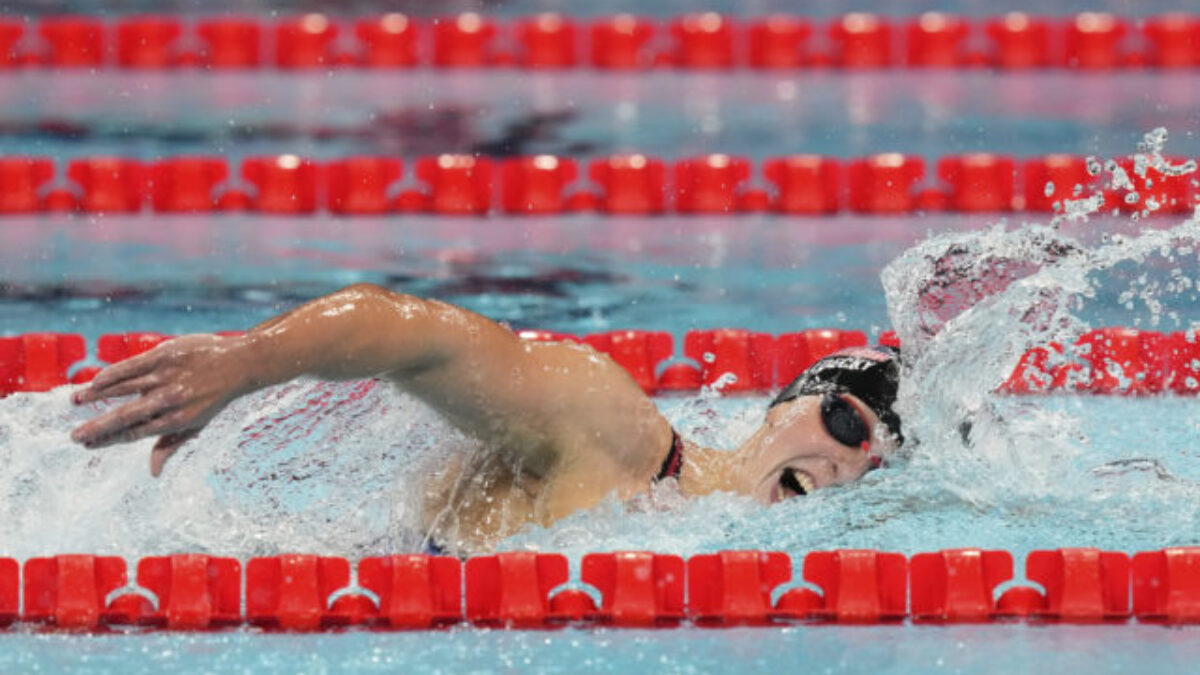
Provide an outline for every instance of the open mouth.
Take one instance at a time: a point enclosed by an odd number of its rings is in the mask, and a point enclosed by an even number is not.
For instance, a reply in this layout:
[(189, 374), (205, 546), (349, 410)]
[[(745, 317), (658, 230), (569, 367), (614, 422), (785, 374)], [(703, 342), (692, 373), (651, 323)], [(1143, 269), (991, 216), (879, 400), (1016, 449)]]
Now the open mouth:
[[(811, 476), (805, 472), (790, 468), (785, 468), (781, 473), (779, 481), (780, 485), (785, 492), (785, 496), (804, 496), (812, 492), (816, 489), (815, 483)], [(791, 495), (787, 495), (790, 491)]]

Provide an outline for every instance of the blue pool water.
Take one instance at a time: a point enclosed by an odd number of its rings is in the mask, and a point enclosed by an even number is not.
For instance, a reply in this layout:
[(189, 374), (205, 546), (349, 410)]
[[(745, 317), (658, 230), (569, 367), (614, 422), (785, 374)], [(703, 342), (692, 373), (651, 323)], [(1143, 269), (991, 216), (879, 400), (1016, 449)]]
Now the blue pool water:
[(800, 152), (849, 157), (885, 152), (906, 152), (932, 157), (980, 150), (1025, 156), (1062, 153), (1114, 156), (1130, 153), (1146, 131), (1161, 126), (1176, 131), (1169, 150), (1185, 157), (1200, 154), (1196, 134), (1200, 74), (1196, 70), (1107, 72), (943, 70), (860, 71), (598, 73), (586, 70), (551, 73), (501, 69), (447, 73), (434, 69), (377, 72), (345, 69), (322, 73), (266, 70), (238, 73), (61, 72), (48, 79), (39, 71), (0, 72), (0, 151), (67, 158), (93, 153), (147, 158), (191, 154), (220, 154), (235, 160), (250, 154), (294, 153), (318, 158), (380, 153), (406, 157), (447, 152), (475, 152), (499, 156), (544, 153), (581, 157), (636, 151), (672, 158), (717, 151), (756, 158)]
[[(736, 325), (771, 332), (839, 326), (867, 329), (887, 321), (877, 273), (882, 265), (922, 235), (923, 226), (900, 219), (849, 218), (800, 222), (770, 218), (640, 218), (569, 217), (555, 220), (421, 218), (389, 219), (266, 218), (252, 217), (6, 219), (0, 231), (0, 256), (6, 275), (0, 306), (7, 331), (62, 330), (89, 334), (127, 330), (192, 331), (245, 328), (301, 300), (361, 281), (455, 302), (516, 326), (584, 333), (627, 328), (674, 331)], [(978, 227), (984, 220), (951, 216), (933, 226), (943, 229)]]
[[(0, 317), (5, 333), (48, 331), (77, 332), (91, 338), (111, 332), (156, 331), (170, 334), (244, 329), (299, 302), (357, 282), (372, 282), (400, 291), (457, 303), (514, 326), (583, 334), (622, 329), (667, 330), (681, 339), (686, 330), (733, 326), (773, 333), (832, 327), (863, 330), (873, 335), (889, 327), (879, 270), (902, 251), (930, 234), (978, 231), (1006, 219), (985, 215), (940, 214), (926, 217), (836, 217), (795, 219), (766, 216), (617, 218), (578, 215), (552, 219), (423, 217), (369, 218), (210, 216), (7, 217), (0, 228)], [(1103, 216), (1081, 224), (1064, 223), (1061, 230), (1086, 242), (1098, 242), (1106, 232), (1135, 233), (1140, 227), (1167, 228), (1177, 221), (1164, 215), (1139, 224)], [(1147, 325), (1147, 313), (1132, 314), (1113, 296), (1090, 304), (1087, 319), (1096, 325)], [(1106, 291), (1122, 288), (1131, 271), (1115, 275)], [(1186, 316), (1160, 329), (1181, 330), (1190, 325)], [(1011, 216), (1009, 226), (1018, 227), (1027, 217)]]
[(1000, 626), (807, 628), (670, 631), (637, 631), (492, 632), (463, 630), (432, 636), (425, 634), (356, 634), (307, 636), (249, 635), (123, 637), (10, 636), (6, 646), (19, 654), (11, 662), (13, 668), (57, 670), (76, 669), (104, 672), (154, 671), (253, 672), (488, 673), (495, 672), (602, 673), (655, 672), (659, 673), (762, 672), (785, 667), (831, 673), (890, 672), (1003, 672), (1026, 666), (1037, 672), (1136, 672), (1146, 667), (1147, 652), (1152, 650), (1155, 672), (1190, 672), (1200, 652), (1195, 631), (1139, 626), (1117, 628), (1101, 626), (1038, 627), (1005, 624)]
[[(294, 152), (320, 157), (381, 151), (407, 156), (447, 151), (548, 152), (586, 156), (633, 148), (670, 157), (715, 150), (751, 156), (813, 151), (842, 157), (897, 149), (933, 157), (954, 152), (1128, 154), (1146, 130), (1163, 124), (1173, 132), (1168, 152), (1196, 156), (1200, 76), (1193, 72), (1102, 75), (1055, 73), (671, 74), (602, 77), (586, 72), (544, 76), (517, 72), (374, 74), (349, 71), (314, 75), (244, 74), (0, 73), (0, 153), (71, 157), (112, 152), (147, 158), (176, 154)], [(891, 327), (881, 274), (886, 265), (929, 236), (982, 231), (997, 219), (948, 215), (883, 218), (606, 218), (583, 215), (557, 219), (146, 217), (11, 217), (0, 220), (0, 334), (53, 330), (95, 336), (138, 329), (174, 333), (244, 328), (300, 302), (359, 280), (456, 302), (513, 325), (578, 333), (630, 328), (672, 331), (728, 326), (778, 333), (820, 326), (879, 331)], [(1079, 545), (1130, 551), (1200, 543), (1200, 421), (1194, 398), (1006, 398), (963, 412), (952, 405), (978, 393), (986, 357), (916, 392), (928, 398), (926, 436), (911, 454), (854, 485), (767, 509), (723, 495), (649, 511), (613, 503), (507, 540), (501, 548), (565, 551), (574, 561), (590, 551), (641, 548), (684, 554), (742, 547), (790, 551), (862, 546), (911, 553), (963, 546), (1008, 549), (1019, 561), (1032, 549)], [(305, 409), (316, 383), (297, 383), (236, 404), (156, 482), (145, 475), (145, 446), (88, 454), (66, 441), (66, 430), (92, 412), (71, 409), (65, 391), (0, 400), (0, 553), (20, 558), (69, 551), (142, 555), (187, 550), (246, 556), (296, 550), (355, 556), (404, 550), (410, 488), (444, 445), (462, 442), (412, 401), (379, 386), (359, 400), (342, 384), (321, 409)], [(507, 671), (759, 672), (784, 667), (825, 672), (1190, 671), (1200, 651), (1196, 628), (1037, 626), (927, 627), (906, 625), (715, 630), (507, 632), (462, 628), (430, 634), (263, 635), (245, 631), (206, 635), (145, 634), (82, 636), (0, 633), (0, 664), (5, 671), (484, 672)], [(1200, 275), (1194, 252), (1121, 256), (1112, 234), (1134, 235), (1144, 224), (1101, 217), (1060, 230), (1097, 251), (1089, 293), (1074, 297), (1071, 314), (1083, 323), (1183, 330), (1200, 322), (1200, 301), (1177, 280)], [(764, 398), (661, 398), (658, 403), (677, 426), (701, 441), (732, 448), (759, 420)], [(984, 353), (1010, 327), (965, 321), (958, 340)], [(942, 411), (972, 415), (978, 430), (969, 443), (939, 434)], [(1098, 8), (1148, 14), (1169, 5), (1112, 1)], [(894, 1), (879, 8), (900, 15), (930, 9), (929, 3)], [(505, 16), (545, 8), (542, 3), (513, 2), (497, 8)], [(995, 12), (992, 4), (965, 0), (955, 8), (973, 16)], [(665, 1), (648, 12), (661, 17), (693, 8), (688, 3)], [(841, 2), (821, 4), (819, 17), (852, 8)], [(1177, 231), (1181, 249), (1196, 240), (1193, 229)], [(589, 14), (595, 9), (573, 1), (557, 8)], [(1151, 229), (1175, 227), (1172, 219), (1155, 217)], [(782, 8), (764, 1), (745, 12)], [(464, 2), (438, 11), (479, 8)]]

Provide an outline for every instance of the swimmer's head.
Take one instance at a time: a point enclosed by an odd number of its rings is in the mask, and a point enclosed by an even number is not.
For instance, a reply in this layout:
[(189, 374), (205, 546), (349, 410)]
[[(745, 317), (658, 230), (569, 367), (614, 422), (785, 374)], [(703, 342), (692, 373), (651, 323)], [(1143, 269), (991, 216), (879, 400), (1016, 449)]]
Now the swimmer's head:
[(763, 503), (773, 503), (790, 497), (806, 495), (814, 490), (857, 480), (903, 442), (899, 417), (894, 410), (899, 378), (897, 355), (893, 349), (864, 347), (843, 350), (818, 361), (781, 391), (769, 406), (764, 424), (737, 452), (739, 491), (750, 494)]

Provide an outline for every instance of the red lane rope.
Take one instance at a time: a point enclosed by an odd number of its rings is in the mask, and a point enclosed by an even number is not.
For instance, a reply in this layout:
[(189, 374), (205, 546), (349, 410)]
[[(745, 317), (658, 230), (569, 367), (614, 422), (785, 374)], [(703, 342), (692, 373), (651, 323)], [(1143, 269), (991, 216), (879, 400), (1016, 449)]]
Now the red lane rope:
[(90, 16), (49, 17), (28, 24), (18, 17), (0, 20), (0, 66), (19, 67), (173, 69), (194, 67), (218, 69), (364, 67), (368, 68), (455, 67), (514, 67), (536, 69), (594, 68), (605, 70), (632, 70), (656, 68), (715, 69), (746, 67), (755, 69), (932, 67), (947, 68), (1062, 68), (1104, 70), (1147, 67), (1174, 68), (1200, 66), (1200, 43), (1197, 14), (1175, 14), (1138, 19), (1091, 11), (1059, 19), (1018, 13), (977, 20), (934, 12), (900, 20), (867, 13), (850, 13), (827, 22), (813, 22), (802, 16), (782, 15), (741, 19), (709, 12), (688, 14), (662, 21), (625, 14), (583, 21), (552, 13), (506, 21), (471, 13), (422, 20), (397, 13), (344, 20), (318, 13), (275, 20), (263, 17), (185, 18), (166, 16), (140, 16), (112, 21)]
[(684, 557), (646, 552), (591, 553), (582, 557), (577, 578), (596, 592), (569, 587), (569, 561), (562, 554), (517, 552), (460, 559), (425, 555), (373, 557), (358, 561), (356, 579), (346, 558), (298, 554), (248, 559), (244, 566), (238, 559), (193, 554), (142, 558), (131, 575), (122, 557), (67, 554), (24, 561), (0, 557), (0, 626), (23, 622), (67, 630), (95, 630), (129, 625), (192, 632), (247, 624), (271, 630), (314, 631), (359, 626), (387, 629), (430, 629), (464, 622), (483, 627), (530, 629), (567, 626), (668, 627), (688, 622), (698, 626), (771, 626), (798, 622), (872, 624), (912, 621), (922, 623), (977, 623), (1018, 620), (1043, 623), (1125, 623), (1132, 617), (1143, 623), (1200, 624), (1200, 547), (1176, 547), (1133, 554), (1085, 547), (1033, 551), (1025, 558), (1026, 579), (1014, 579), (1012, 554), (1003, 550), (957, 549), (905, 555), (871, 550), (818, 551), (803, 555), (801, 579), (792, 580), (792, 558), (784, 552), (730, 551)]
[[(584, 173), (576, 159), (546, 155), (502, 159), (450, 154), (415, 158), (411, 177), (406, 177), (404, 159), (387, 156), (357, 156), (321, 162), (290, 154), (247, 158), (240, 163), (220, 157), (173, 157), (148, 162), (130, 158), (83, 157), (57, 168), (49, 157), (0, 156), (0, 215), (59, 212), (114, 213), (223, 213), (375, 215), (406, 213), (445, 215), (550, 215), (587, 212), (610, 215), (771, 213), (792, 216), (821, 216), (843, 212), (878, 215), (944, 211), (961, 213), (1060, 212), (1064, 201), (1096, 198), (1101, 212), (1191, 214), (1200, 194), (1191, 174), (1176, 175), (1125, 156), (1106, 168), (1084, 156), (1052, 155), (1019, 159), (1008, 155), (981, 153), (941, 157), (928, 178), (924, 157), (887, 152), (850, 160), (814, 155), (794, 155), (764, 159), (758, 168), (747, 157), (713, 154), (669, 160), (641, 154), (621, 154), (589, 160)], [(1168, 158), (1169, 166), (1181, 166), (1187, 158)]]
[[(682, 354), (676, 351), (674, 338), (669, 332), (630, 330), (576, 336), (545, 331), (519, 331), (519, 335), (526, 340), (571, 340), (588, 344), (623, 366), (647, 393), (694, 392), (705, 386), (719, 388), (722, 393), (763, 393), (783, 387), (818, 359), (846, 347), (865, 345), (869, 340), (862, 330), (816, 329), (777, 335), (727, 328), (689, 331), (684, 337)], [(1088, 331), (1070, 345), (1053, 344), (1027, 352), (1001, 390), (1011, 393), (1072, 392), (1115, 395), (1200, 394), (1200, 336), (1195, 331), (1163, 333), (1132, 328), (1111, 327)], [(78, 334), (41, 333), (0, 337), (0, 396), (20, 392), (41, 392), (67, 384), (88, 382), (98, 371), (97, 367), (74, 368), (89, 355), (85, 339)], [(106, 334), (97, 340), (93, 356), (102, 363), (115, 363), (155, 347), (170, 337), (155, 333)], [(879, 339), (881, 344), (900, 346), (895, 334), (886, 331)]]

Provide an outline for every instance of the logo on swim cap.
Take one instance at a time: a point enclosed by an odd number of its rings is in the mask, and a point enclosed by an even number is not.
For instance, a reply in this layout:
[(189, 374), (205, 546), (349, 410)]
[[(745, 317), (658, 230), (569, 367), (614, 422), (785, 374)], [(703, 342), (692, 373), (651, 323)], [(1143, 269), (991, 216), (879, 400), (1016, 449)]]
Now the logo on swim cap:
[(899, 416), (892, 410), (897, 396), (899, 380), (898, 352), (890, 347), (850, 347), (818, 360), (778, 394), (768, 407), (773, 407), (801, 396), (831, 393), (847, 393), (853, 395), (874, 411), (880, 420), (902, 444), (903, 438)]

